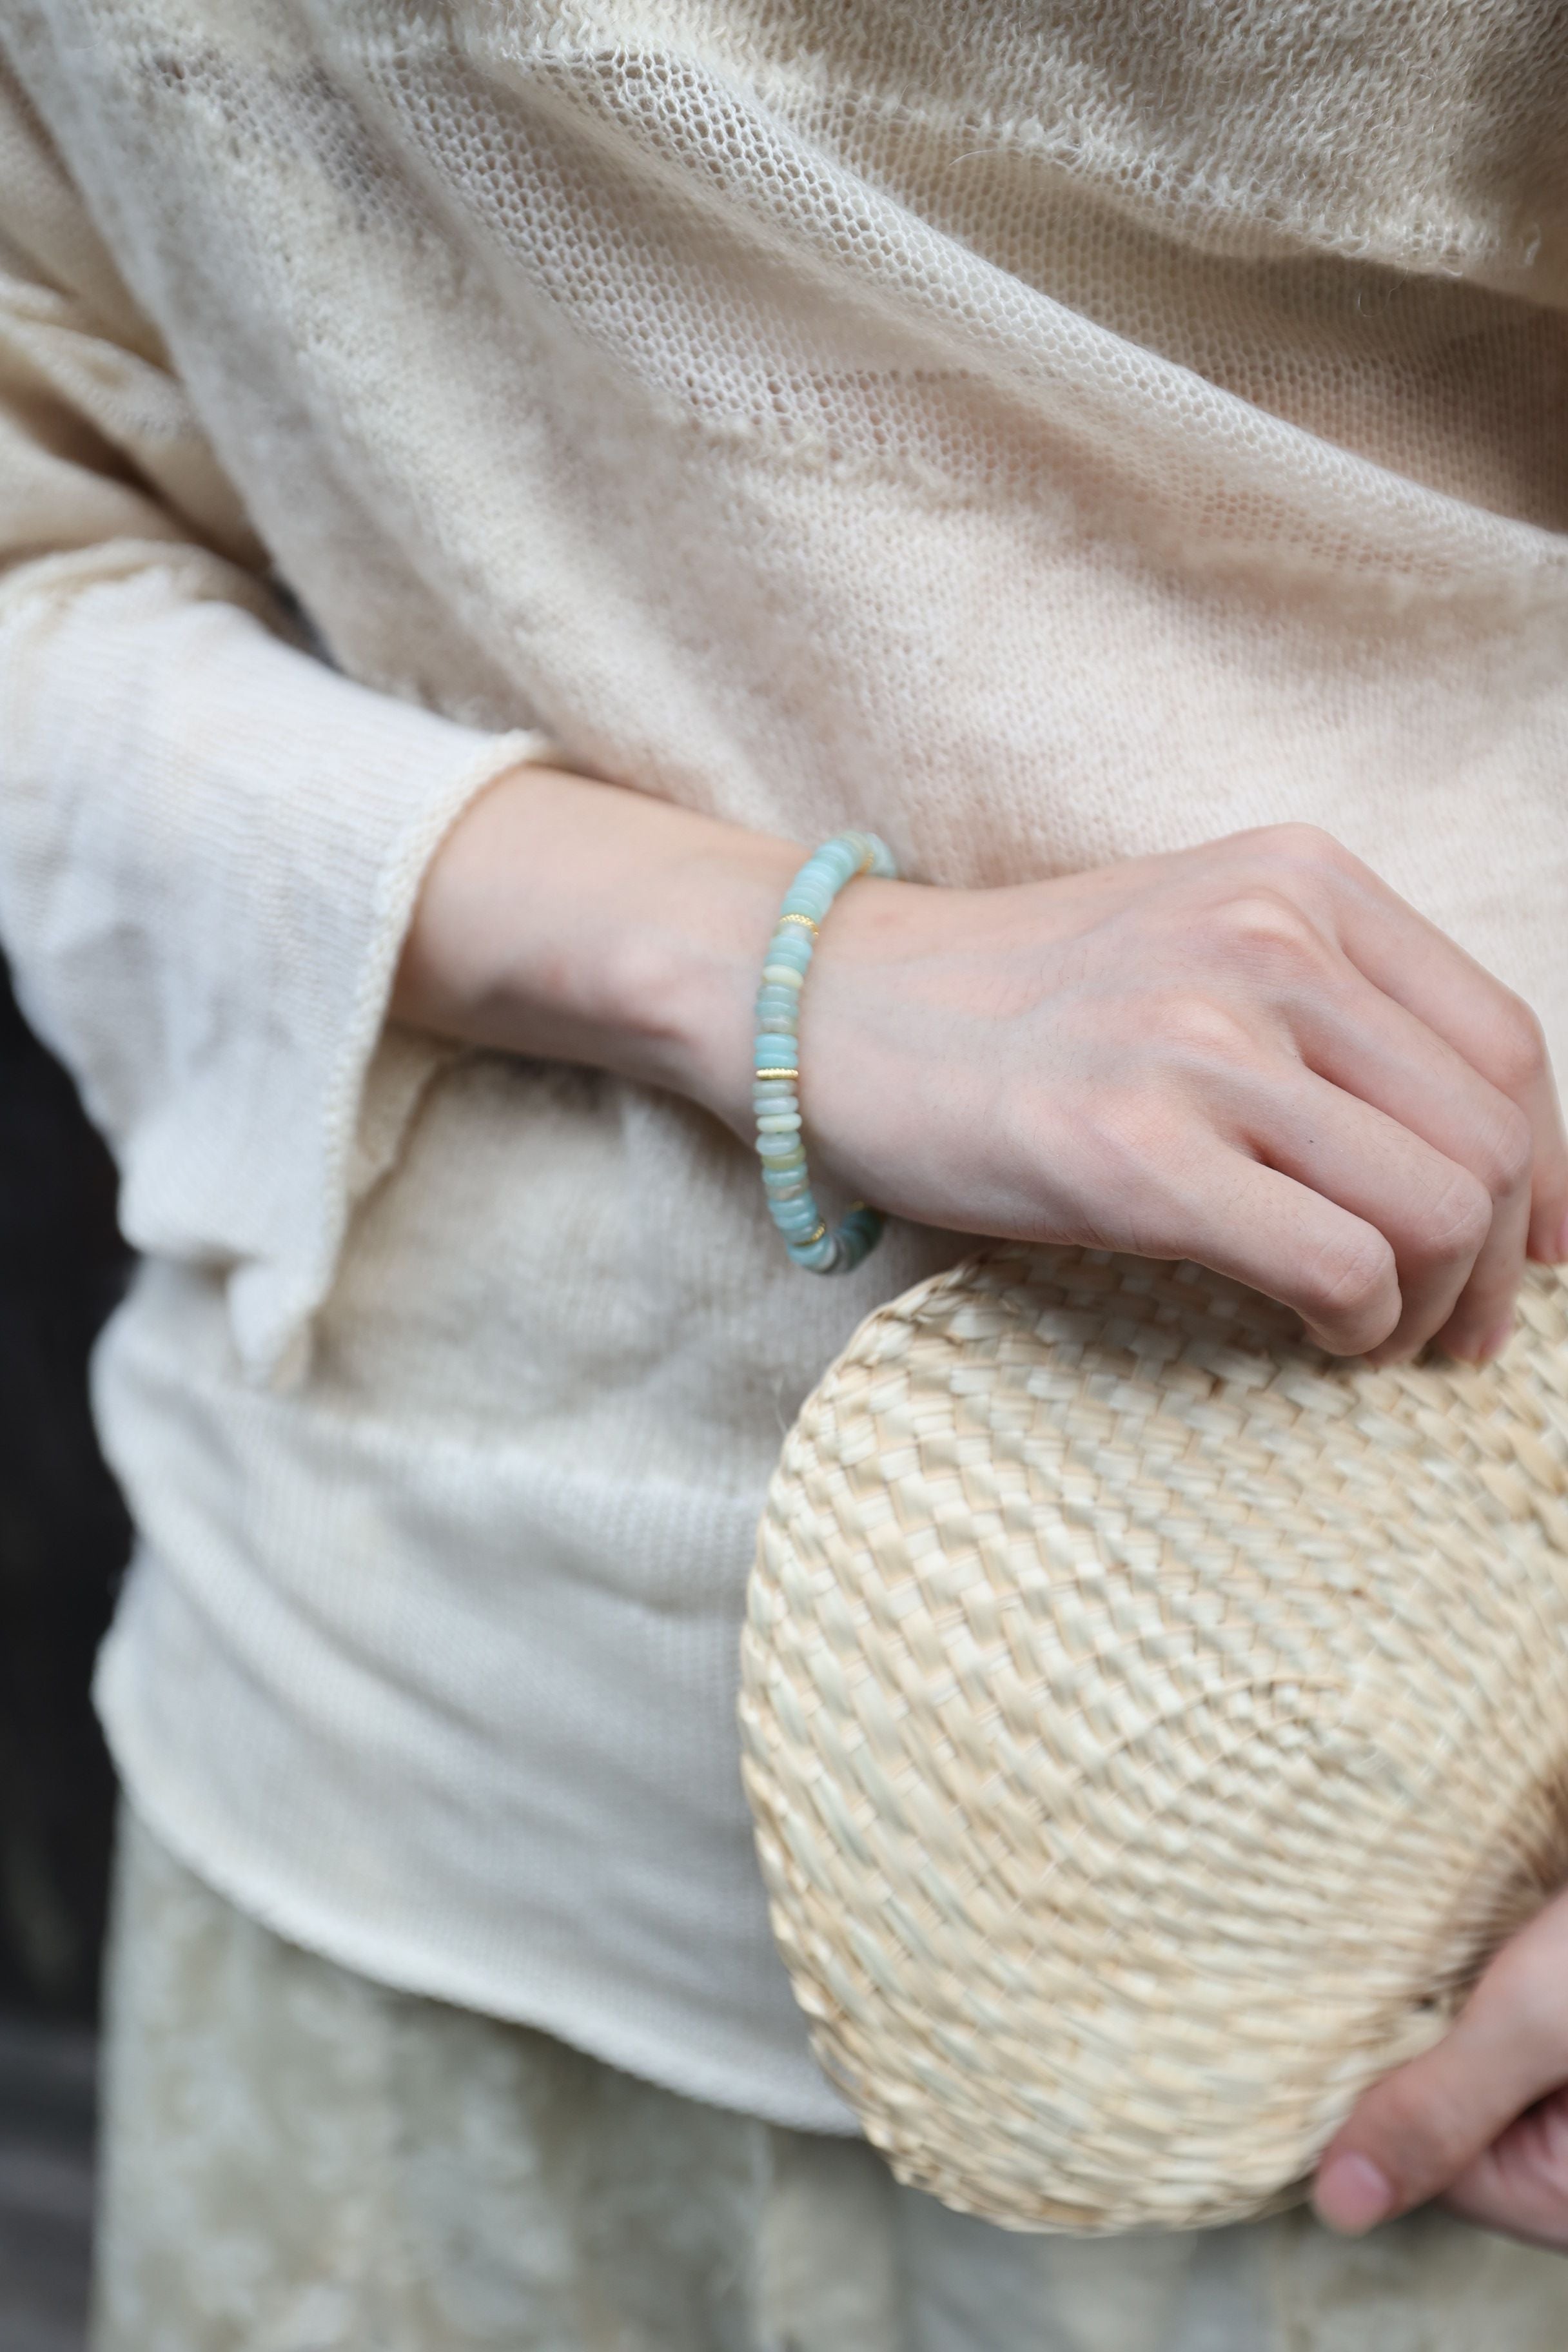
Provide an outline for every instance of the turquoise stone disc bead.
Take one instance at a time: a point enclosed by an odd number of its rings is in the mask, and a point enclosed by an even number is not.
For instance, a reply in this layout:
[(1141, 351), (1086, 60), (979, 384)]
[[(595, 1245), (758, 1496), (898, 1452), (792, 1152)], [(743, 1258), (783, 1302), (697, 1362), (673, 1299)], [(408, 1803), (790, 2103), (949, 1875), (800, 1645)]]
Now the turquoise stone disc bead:
[(837, 1228), (827, 1231), (810, 1186), (797, 1088), (799, 1003), (822, 925), (838, 892), (861, 873), (896, 877), (897, 866), (888, 847), (877, 835), (857, 829), (844, 832), (821, 845), (796, 873), (784, 897), (766, 953), (754, 1006), (753, 1089), (757, 1154), (769, 1210), (793, 1263), (817, 1273), (847, 1272), (861, 1262), (882, 1231), (881, 1213), (858, 1202)]

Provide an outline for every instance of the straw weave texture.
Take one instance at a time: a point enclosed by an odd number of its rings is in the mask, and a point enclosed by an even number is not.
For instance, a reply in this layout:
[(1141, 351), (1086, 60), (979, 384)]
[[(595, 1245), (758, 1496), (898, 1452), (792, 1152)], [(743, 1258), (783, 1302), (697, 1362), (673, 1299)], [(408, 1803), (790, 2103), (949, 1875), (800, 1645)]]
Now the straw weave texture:
[(1568, 1287), (1532, 1269), (1510, 1349), (1485, 1371), (1438, 1360), (1384, 1370), (1321, 1355), (1278, 1307), (1202, 1270), (1087, 1253), (1016, 1250), (947, 1271), (870, 1316), (802, 1410), (772, 1482), (750, 1593), (742, 1704), (745, 1769), (776, 1933), (820, 2057), (900, 2177), (1004, 2225), (1092, 2232), (1229, 2222), (1288, 2200), (1361, 2088), (1436, 2038), (1490, 1950), (1568, 1872)]

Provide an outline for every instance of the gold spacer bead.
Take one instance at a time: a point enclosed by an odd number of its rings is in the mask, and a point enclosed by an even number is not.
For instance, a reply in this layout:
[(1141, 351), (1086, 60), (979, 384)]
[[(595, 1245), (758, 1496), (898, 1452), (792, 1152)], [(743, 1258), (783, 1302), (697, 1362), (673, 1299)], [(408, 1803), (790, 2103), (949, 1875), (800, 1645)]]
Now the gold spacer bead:
[(788, 923), (797, 924), (806, 929), (816, 937), (820, 937), (820, 928), (816, 919), (804, 913), (794, 911), (781, 915), (775, 929)]
[(826, 1237), (826, 1227), (825, 1223), (819, 1223), (818, 1226), (809, 1234), (800, 1238), (797, 1246), (810, 1246)]
[(799, 1074), (798, 1068), (779, 1068), (777, 1069), (757, 1069), (752, 1072), (753, 1080), (784, 1080), (798, 1081)]

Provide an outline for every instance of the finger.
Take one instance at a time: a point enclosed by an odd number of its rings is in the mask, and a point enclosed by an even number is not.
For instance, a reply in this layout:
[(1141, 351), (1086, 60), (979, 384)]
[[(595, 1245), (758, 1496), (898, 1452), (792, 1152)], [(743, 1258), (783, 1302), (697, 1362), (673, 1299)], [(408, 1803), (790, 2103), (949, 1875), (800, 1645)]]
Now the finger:
[(1528, 1237), (1530, 1254), (1547, 1263), (1568, 1257), (1568, 1136), (1540, 1023), (1523, 1001), (1350, 854), (1329, 845), (1337, 855), (1335, 880), (1326, 895), (1341, 949), (1373, 984), (1450, 1045), (1466, 1062), (1519, 1106), (1530, 1121), (1533, 1141), (1531, 1206)]
[(1394, 1254), (1382, 1233), (1309, 1186), (1239, 1150), (1229, 1150), (1206, 1139), (1194, 1143), (1177, 1168), (1167, 1168), (1161, 1208), (1129, 1244), (1150, 1257), (1188, 1257), (1279, 1301), (1300, 1316), (1311, 1338), (1331, 1353), (1363, 1354), (1386, 1338), (1399, 1321), (1401, 1301)]
[(1499, 2231), (1555, 2250), (1568, 2250), (1568, 2095), (1558, 2089), (1521, 2116), (1458, 2178), (1442, 2199), (1447, 2210), (1479, 2227)]
[[(1493, 1203), (1489, 1230), (1447, 1321), (1423, 1329), (1453, 1354), (1480, 1360), (1498, 1352), (1513, 1323), (1513, 1302), (1522, 1270), (1531, 1216), (1534, 1150), (1531, 1121), (1516, 1103), (1467, 1062), (1446, 1040), (1343, 962), (1338, 985), (1331, 974), (1290, 1008), (1290, 1026), (1298, 1050), (1312, 1070), (1362, 1101), (1374, 1106), (1478, 1180)], [(1381, 1353), (1385, 1359), (1414, 1350), (1412, 1332), (1401, 1330)]]
[(1478, 1178), (1384, 1111), (1283, 1056), (1262, 1069), (1237, 1074), (1233, 1090), (1243, 1097), (1241, 1133), (1251, 1149), (1272, 1169), (1308, 1188), (1383, 1235), (1394, 1254), (1401, 1304), (1396, 1322), (1378, 1352), (1413, 1354), (1449, 1320), (1493, 1229), (1493, 1202)]
[(1365, 2094), (1323, 2155), (1313, 2195), (1318, 2212), (1331, 2226), (1356, 2232), (1425, 2202), (1455, 2184), (1531, 2105), (1568, 2079), (1568, 1908), (1561, 1896), (1506, 1946), (1484, 1974), (1454, 2027), (1432, 2050), (1384, 2078)]
[(1432, 1336), (1435, 1343), (1450, 1356), (1479, 1363), (1489, 1361), (1500, 1351), (1516, 1325), (1515, 1303), (1524, 1267), (1531, 1213), (1531, 1189), (1522, 1184), (1496, 1202), (1490, 1228), (1449, 1318)]

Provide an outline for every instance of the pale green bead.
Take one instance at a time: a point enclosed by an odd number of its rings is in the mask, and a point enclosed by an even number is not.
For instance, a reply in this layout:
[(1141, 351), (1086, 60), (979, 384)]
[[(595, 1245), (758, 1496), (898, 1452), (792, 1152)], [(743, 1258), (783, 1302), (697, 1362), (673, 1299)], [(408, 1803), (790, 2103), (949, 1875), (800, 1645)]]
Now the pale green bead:
[(837, 1270), (838, 1262), (836, 1243), (833, 1234), (826, 1234), (812, 1244), (786, 1244), (791, 1256), (796, 1264), (814, 1271), (827, 1272)]
[(774, 1214), (775, 1226), (785, 1238), (804, 1240), (816, 1233), (823, 1222), (814, 1204), (786, 1218), (783, 1213)]
[[(757, 1125), (756, 1145), (768, 1206), (793, 1262), (822, 1274), (847, 1271), (862, 1259), (882, 1228), (879, 1212), (857, 1205), (835, 1232), (827, 1233), (810, 1186), (795, 1076), (799, 998), (816, 943), (816, 933), (839, 891), (858, 873), (896, 876), (896, 866), (885, 844), (862, 828), (850, 828), (820, 845), (792, 880), (767, 950), (755, 1003), (753, 1108)], [(792, 914), (810, 919), (805, 922), (783, 919)]]

